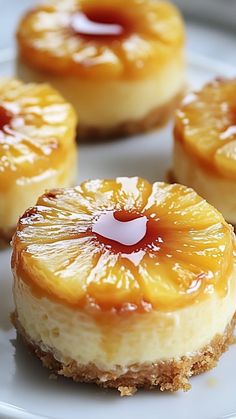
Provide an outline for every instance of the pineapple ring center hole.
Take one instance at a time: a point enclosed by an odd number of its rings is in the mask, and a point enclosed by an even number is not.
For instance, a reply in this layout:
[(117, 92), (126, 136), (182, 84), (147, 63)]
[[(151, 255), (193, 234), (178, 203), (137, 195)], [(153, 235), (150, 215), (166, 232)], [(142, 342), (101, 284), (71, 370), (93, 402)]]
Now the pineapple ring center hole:
[(4, 106), (0, 105), (0, 130), (3, 131), (4, 131), (5, 127), (7, 127), (9, 126), (11, 122), (13, 117), (12, 115)]
[(159, 230), (159, 223), (156, 221), (142, 214), (123, 210), (118, 211), (108, 211), (99, 215), (94, 221), (92, 228), (92, 233), (94, 233), (101, 244), (108, 246), (110, 250), (116, 253), (121, 253), (128, 254), (142, 250), (146, 252), (148, 248), (154, 249), (154, 245), (156, 251), (160, 250), (160, 246), (164, 241), (164, 235)]
[(94, 8), (90, 7), (88, 10), (77, 12), (72, 15), (71, 21), (70, 25), (74, 33), (82, 36), (95, 38), (100, 39), (104, 38), (109, 38), (113, 39), (116, 37), (120, 37), (126, 35), (132, 31), (132, 27), (131, 22), (127, 17), (123, 11), (119, 11), (116, 9), (98, 7), (100, 8)]

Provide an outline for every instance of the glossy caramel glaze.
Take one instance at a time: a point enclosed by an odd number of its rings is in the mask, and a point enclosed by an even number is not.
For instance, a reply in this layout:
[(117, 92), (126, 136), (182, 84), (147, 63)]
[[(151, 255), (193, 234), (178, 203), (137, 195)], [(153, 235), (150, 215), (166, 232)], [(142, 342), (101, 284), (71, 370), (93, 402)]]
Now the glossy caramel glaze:
[(215, 175), (229, 179), (236, 180), (236, 106), (235, 102), (236, 90), (236, 79), (217, 79), (206, 85), (199, 91), (190, 94), (185, 98), (181, 107), (177, 112), (175, 128), (174, 130), (175, 140), (180, 141), (188, 153), (207, 171)]
[(165, 64), (173, 60), (183, 60), (184, 30), (182, 19), (177, 9), (167, 1), (137, 0), (127, 0), (125, 6), (123, 0), (62, 0), (60, 1), (51, 1), (47, 4), (42, 4), (26, 14), (22, 19), (18, 28), (17, 36), (20, 56), (27, 64), (37, 69), (60, 75), (73, 75), (91, 78), (116, 79), (142, 78), (157, 73), (165, 68)]
[(0, 131), (1, 131), (5, 132), (5, 128), (6, 130), (9, 126), (11, 122), (12, 118), (12, 113), (9, 111), (4, 107), (0, 105)]
[(14, 180), (40, 176), (47, 170), (59, 168), (67, 150), (75, 148), (75, 132), (76, 120), (74, 112), (71, 106), (53, 89), (47, 85), (24, 84), (19, 81), (11, 79), (0, 79), (0, 192), (9, 188), (9, 184)]
[[(120, 253), (127, 256), (139, 252), (145, 252), (155, 244), (164, 242), (164, 232), (160, 231), (158, 221), (149, 218), (141, 214), (130, 211), (120, 210), (122, 211), (109, 211), (103, 214), (101, 214), (95, 222), (92, 228), (92, 232), (95, 233), (100, 243), (115, 253)], [(102, 219), (102, 225), (100, 222)]]
[(36, 206), (25, 212), (19, 221), (17, 231), (13, 239), (13, 253), (12, 264), (16, 282), (18, 277), (28, 283), (38, 296), (45, 296), (75, 307), (84, 307), (94, 311), (115, 309), (124, 311), (157, 309), (165, 311), (177, 309), (199, 301), (210, 293), (216, 292), (223, 297), (227, 292), (228, 282), (233, 266), (234, 237), (231, 228), (224, 220), (222, 215), (196, 194), (193, 190), (180, 185), (170, 185), (163, 183), (150, 184), (145, 180), (138, 178), (118, 178), (114, 180), (100, 180), (88, 181), (73, 189), (55, 190), (48, 193), (39, 198)]
[(114, 10), (113, 7), (104, 9), (98, 6), (97, 8), (91, 7), (93, 8), (84, 11), (76, 12), (72, 15), (70, 25), (71, 30), (73, 31), (73, 35), (77, 35), (83, 37), (91, 41), (95, 40), (97, 42), (112, 42), (118, 38), (119, 39), (130, 36), (134, 29), (132, 20), (127, 18), (124, 10), (120, 10), (118, 14), (118, 10)]

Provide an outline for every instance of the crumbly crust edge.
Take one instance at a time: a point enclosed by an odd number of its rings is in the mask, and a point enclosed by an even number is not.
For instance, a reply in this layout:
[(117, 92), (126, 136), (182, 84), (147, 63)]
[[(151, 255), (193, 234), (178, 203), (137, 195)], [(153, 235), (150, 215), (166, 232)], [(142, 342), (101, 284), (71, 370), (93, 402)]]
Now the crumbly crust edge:
[(130, 396), (134, 394), (138, 388), (153, 389), (157, 388), (162, 391), (166, 390), (172, 392), (180, 390), (186, 391), (191, 388), (189, 381), (189, 377), (202, 373), (215, 367), (220, 357), (235, 340), (233, 334), (236, 321), (236, 312), (224, 331), (224, 334), (219, 334), (214, 337), (211, 342), (196, 353), (190, 356), (185, 356), (175, 359), (159, 361), (156, 363), (148, 363), (136, 364), (128, 366), (125, 372), (119, 365), (113, 371), (101, 371), (95, 364), (91, 363), (87, 365), (79, 365), (72, 360), (66, 364), (58, 361), (55, 357), (52, 350), (48, 351), (42, 349), (39, 344), (35, 343), (28, 337), (18, 319), (16, 312), (12, 314), (12, 321), (18, 332), (31, 353), (37, 356), (42, 362), (43, 366), (50, 369), (53, 377), (60, 375), (71, 378), (77, 382), (94, 383), (104, 388), (115, 388), (119, 390), (121, 396)]
[(83, 125), (79, 122), (77, 130), (78, 134), (78, 140), (84, 142), (90, 141), (88, 142), (94, 143), (98, 140), (107, 140), (112, 138), (125, 137), (148, 131), (155, 128), (164, 126), (168, 121), (173, 114), (183, 97), (186, 90), (186, 85), (178, 93), (165, 104), (157, 107), (153, 109), (144, 117), (138, 120), (130, 120), (113, 127), (107, 128), (95, 127)]

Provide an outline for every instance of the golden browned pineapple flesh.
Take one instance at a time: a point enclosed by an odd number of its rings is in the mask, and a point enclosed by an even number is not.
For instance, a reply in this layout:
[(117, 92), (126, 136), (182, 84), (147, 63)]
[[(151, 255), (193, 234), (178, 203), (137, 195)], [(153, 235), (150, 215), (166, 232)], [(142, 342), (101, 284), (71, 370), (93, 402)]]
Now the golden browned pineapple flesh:
[(217, 79), (206, 85), (202, 89), (187, 96), (177, 113), (174, 133), (175, 139), (173, 176), (176, 181), (192, 187), (202, 196), (220, 210), (228, 222), (236, 226), (236, 99), (236, 79)]
[(17, 38), (19, 55), (18, 66), (19, 76), (25, 80), (50, 81), (72, 103), (79, 114), (79, 129), (80, 137), (95, 139), (99, 137), (127, 134), (145, 130), (155, 125), (163, 123), (173, 111), (183, 90), (185, 75), (184, 42), (184, 27), (181, 16), (175, 6), (166, 1), (138, 0), (127, 0), (125, 7), (123, 0), (69, 0), (49, 1), (32, 9), (24, 15), (18, 27)]
[(190, 376), (214, 367), (221, 354), (227, 347), (232, 337), (236, 304), (235, 239), (231, 228), (224, 220), (221, 214), (196, 194), (193, 190), (177, 184), (151, 183), (139, 178), (118, 178), (114, 180), (100, 180), (88, 181), (73, 189), (55, 189), (41, 196), (34, 207), (28, 210), (20, 219), (13, 240), (13, 250), (14, 296), (16, 305), (15, 324), (19, 332), (36, 355), (56, 373), (70, 377), (77, 381), (94, 382), (101, 386), (118, 388), (122, 394), (133, 394), (138, 387), (155, 388), (174, 391), (189, 388), (188, 380)]
[(71, 186), (75, 179), (75, 162), (76, 156), (75, 137), (76, 117), (73, 109), (55, 90), (48, 85), (26, 84), (13, 79), (0, 79), (0, 240), (9, 241), (14, 230), (19, 216), (31, 205), (35, 202), (37, 196), (42, 193), (48, 188), (59, 186)]

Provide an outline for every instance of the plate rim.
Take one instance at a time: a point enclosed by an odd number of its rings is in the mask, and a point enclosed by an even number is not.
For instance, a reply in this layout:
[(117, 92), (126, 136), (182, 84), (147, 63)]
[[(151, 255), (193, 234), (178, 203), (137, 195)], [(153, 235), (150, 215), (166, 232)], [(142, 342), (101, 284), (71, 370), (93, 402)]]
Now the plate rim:
[(13, 404), (7, 403), (0, 400), (0, 418), (5, 419), (57, 419), (56, 417), (41, 415), (37, 413), (34, 413), (23, 408), (21, 408)]

